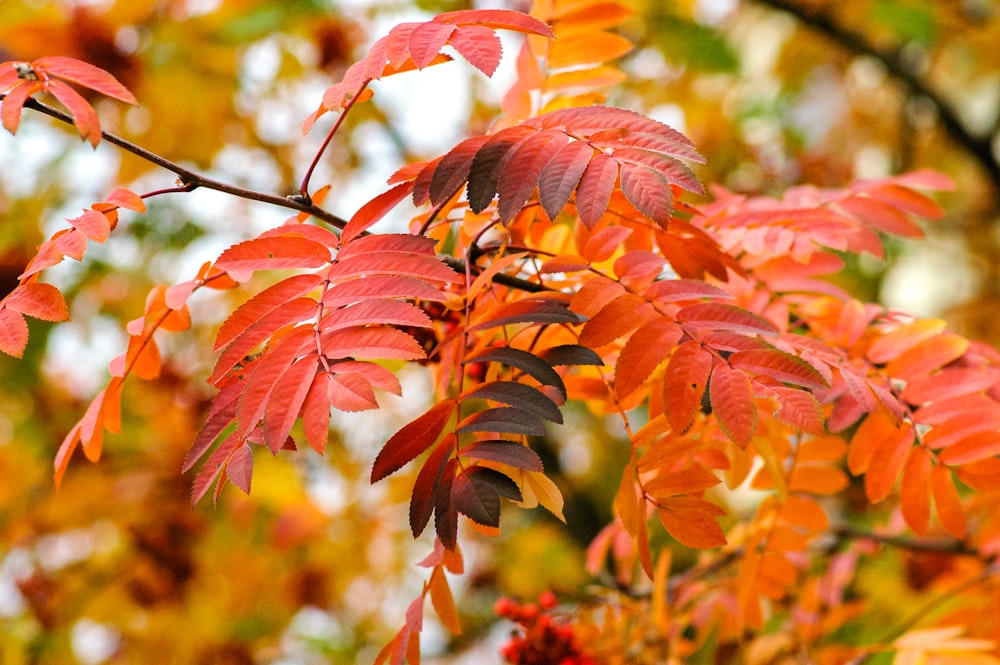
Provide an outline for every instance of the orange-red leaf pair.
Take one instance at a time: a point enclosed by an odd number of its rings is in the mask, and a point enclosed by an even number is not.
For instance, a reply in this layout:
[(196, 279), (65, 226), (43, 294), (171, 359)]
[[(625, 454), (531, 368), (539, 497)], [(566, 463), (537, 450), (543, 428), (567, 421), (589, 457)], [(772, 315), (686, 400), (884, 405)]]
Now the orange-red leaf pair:
[(9, 61), (0, 64), (0, 93), (6, 92), (0, 111), (3, 126), (12, 133), (16, 132), (20, 122), (22, 108), (30, 97), (41, 91), (47, 91), (69, 110), (80, 136), (96, 147), (101, 138), (100, 124), (95, 110), (84, 98), (64, 81), (68, 81), (130, 104), (138, 104), (133, 94), (108, 72), (82, 61), (62, 56), (43, 57), (30, 63)]

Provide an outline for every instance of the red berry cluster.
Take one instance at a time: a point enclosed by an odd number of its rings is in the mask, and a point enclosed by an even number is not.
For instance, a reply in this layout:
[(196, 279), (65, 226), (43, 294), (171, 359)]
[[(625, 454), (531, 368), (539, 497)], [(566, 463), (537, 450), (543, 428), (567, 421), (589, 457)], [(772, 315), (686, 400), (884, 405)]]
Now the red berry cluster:
[(521, 629), (513, 633), (511, 639), (501, 649), (501, 654), (506, 661), (515, 665), (598, 665), (589, 657), (584, 655), (576, 641), (576, 636), (571, 626), (558, 622), (549, 612), (557, 606), (557, 598), (553, 592), (543, 592), (536, 603), (519, 603), (507, 597), (500, 598), (494, 605), (494, 610), (497, 615), (519, 624)]

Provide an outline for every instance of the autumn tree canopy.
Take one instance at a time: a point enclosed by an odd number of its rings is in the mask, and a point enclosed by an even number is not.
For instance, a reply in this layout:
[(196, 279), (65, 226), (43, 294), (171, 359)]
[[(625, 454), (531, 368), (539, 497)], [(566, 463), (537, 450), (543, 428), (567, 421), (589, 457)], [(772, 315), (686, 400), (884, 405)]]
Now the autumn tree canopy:
[[(2, 416), (4, 511), (0, 592), (4, 654), (15, 662), (129, 662), (157, 654), (174, 663), (276, 662), (751, 663), (999, 662), (996, 493), (1000, 476), (1000, 353), (991, 319), (999, 178), (992, 7), (906, 0), (644, 4), (599, 0), (543, 0), (502, 10), (454, 3), (334, 8), (307, 2), (73, 6), (0, 5), (0, 147)], [(951, 263), (922, 284), (911, 270), (922, 241)], [(909, 299), (900, 283), (927, 289), (927, 300)]]

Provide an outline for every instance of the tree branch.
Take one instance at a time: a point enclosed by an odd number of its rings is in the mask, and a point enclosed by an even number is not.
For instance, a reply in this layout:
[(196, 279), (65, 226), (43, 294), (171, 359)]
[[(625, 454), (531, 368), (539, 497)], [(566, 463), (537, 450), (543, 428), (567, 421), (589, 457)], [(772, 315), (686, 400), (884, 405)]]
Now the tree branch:
[[(113, 133), (102, 131), (102, 139), (153, 164), (172, 172), (178, 176), (181, 186), (157, 191), (153, 194), (193, 191), (200, 187), (225, 193), (241, 198), (270, 204), (306, 213), (335, 227), (342, 228), (347, 224), (347, 220), (333, 214), (318, 206), (306, 197), (299, 195), (285, 197), (240, 187), (205, 176), (137, 145)], [(529, 292), (540, 292), (549, 290), (545, 286), (509, 275), (499, 274), (492, 279), (495, 283)], [(69, 114), (29, 97), (24, 106), (37, 111), (69, 125), (73, 125), (73, 118)], [(465, 262), (457, 258), (442, 255), (442, 260), (458, 272), (465, 272)], [(6, 96), (0, 93), (0, 101)]]
[(867, 540), (881, 545), (885, 545), (914, 552), (921, 552), (976, 556), (981, 556), (977, 550), (954, 538), (917, 538), (878, 534), (845, 524), (837, 526), (831, 528), (831, 534), (839, 540)]
[[(113, 133), (102, 131), (102, 139), (123, 149), (153, 164), (172, 172), (177, 175), (184, 187), (164, 191), (190, 191), (200, 187), (225, 193), (240, 198), (262, 202), (306, 213), (337, 228), (343, 228), (348, 221), (314, 204), (303, 196), (283, 196), (247, 189), (205, 176), (137, 145)], [(29, 97), (24, 106), (30, 108), (72, 126), (73, 120), (71, 115)], [(6, 95), (0, 95), (1, 100)]]
[(960, 119), (953, 106), (946, 100), (941, 92), (933, 89), (928, 82), (914, 73), (907, 65), (898, 52), (878, 48), (862, 33), (840, 24), (829, 12), (808, 10), (791, 0), (752, 0), (757, 3), (791, 14), (809, 28), (821, 33), (848, 50), (876, 59), (884, 65), (889, 73), (908, 87), (911, 93), (928, 99), (935, 107), (945, 132), (977, 161), (993, 185), (996, 196), (1000, 198), (1000, 161), (993, 152), (991, 142), (992, 136), (978, 137), (973, 135)]

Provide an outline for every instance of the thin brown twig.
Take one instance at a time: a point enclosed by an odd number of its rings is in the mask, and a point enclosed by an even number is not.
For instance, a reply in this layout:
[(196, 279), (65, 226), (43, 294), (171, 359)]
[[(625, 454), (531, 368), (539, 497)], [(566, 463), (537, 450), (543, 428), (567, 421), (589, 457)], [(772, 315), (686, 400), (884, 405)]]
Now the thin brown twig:
[[(166, 191), (191, 191), (198, 188), (210, 189), (248, 200), (258, 201), (306, 213), (337, 228), (343, 228), (347, 221), (299, 196), (283, 196), (262, 192), (241, 187), (205, 176), (110, 132), (102, 131), (102, 139), (123, 149), (153, 164), (161, 167), (177, 175), (182, 186)], [(73, 125), (73, 116), (30, 97), (23, 105), (67, 124)], [(0, 95), (1, 100), (5, 95)]]

